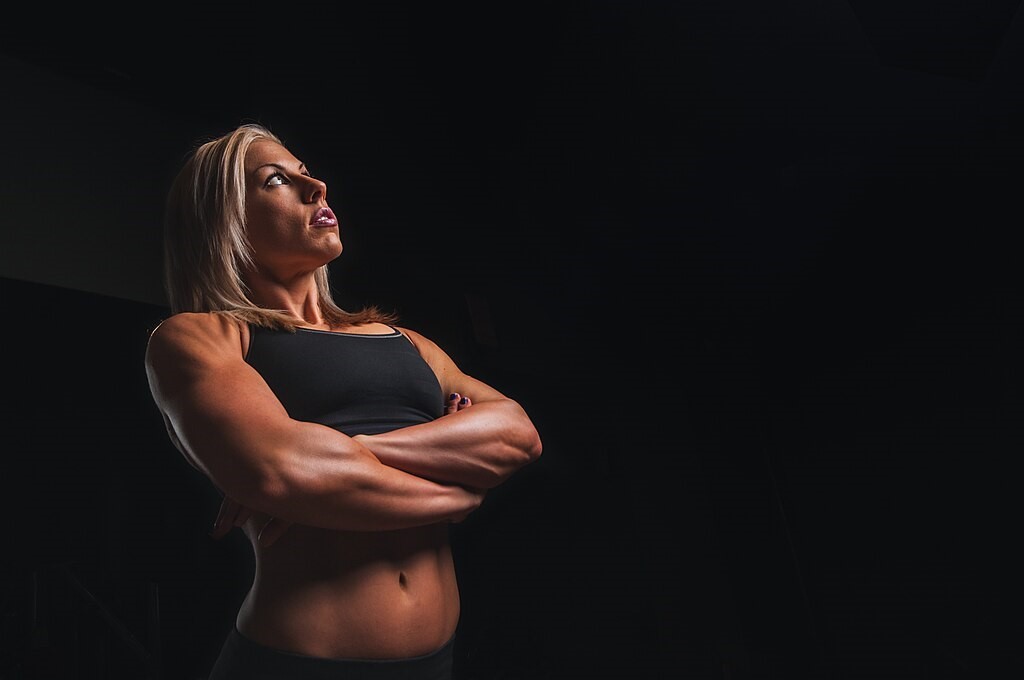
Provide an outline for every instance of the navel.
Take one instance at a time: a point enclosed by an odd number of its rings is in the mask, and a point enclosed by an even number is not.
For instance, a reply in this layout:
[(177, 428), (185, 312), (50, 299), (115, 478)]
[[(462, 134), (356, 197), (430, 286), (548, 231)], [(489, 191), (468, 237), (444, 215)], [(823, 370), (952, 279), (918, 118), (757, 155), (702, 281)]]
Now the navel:
[(407, 582), (407, 578), (403, 570), (399, 572), (399, 577), (398, 581), (400, 588), (405, 589), (408, 587)]

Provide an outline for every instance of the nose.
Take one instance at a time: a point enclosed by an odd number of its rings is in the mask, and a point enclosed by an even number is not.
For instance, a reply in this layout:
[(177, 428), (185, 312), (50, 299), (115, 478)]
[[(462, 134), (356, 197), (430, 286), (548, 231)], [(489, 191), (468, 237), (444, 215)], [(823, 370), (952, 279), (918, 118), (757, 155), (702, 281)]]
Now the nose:
[(305, 190), (307, 201), (311, 203), (315, 203), (325, 199), (327, 194), (327, 186), (325, 182), (313, 177), (307, 177), (307, 185)]

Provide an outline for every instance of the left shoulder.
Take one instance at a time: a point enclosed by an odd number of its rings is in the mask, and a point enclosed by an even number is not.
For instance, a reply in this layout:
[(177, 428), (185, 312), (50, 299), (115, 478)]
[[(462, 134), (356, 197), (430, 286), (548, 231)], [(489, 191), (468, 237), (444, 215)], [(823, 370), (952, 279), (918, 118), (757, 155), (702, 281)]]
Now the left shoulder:
[(452, 358), (435, 342), (422, 334), (409, 328), (396, 326), (396, 328), (410, 340), (424, 360), (435, 374), (446, 393), (462, 391), (454, 387), (462, 382), (463, 373)]
[(436, 371), (440, 367), (434, 363), (449, 363), (454, 364), (448, 354), (435, 342), (421, 333), (406, 327), (398, 326), (393, 327), (408, 338), (421, 355)]

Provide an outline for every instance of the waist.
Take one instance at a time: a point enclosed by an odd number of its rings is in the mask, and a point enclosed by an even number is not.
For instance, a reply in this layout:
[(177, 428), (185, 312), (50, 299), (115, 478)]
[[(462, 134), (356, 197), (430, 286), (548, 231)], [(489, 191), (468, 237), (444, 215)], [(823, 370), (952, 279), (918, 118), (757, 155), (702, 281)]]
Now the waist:
[(241, 632), (265, 646), (321, 657), (344, 658), (391, 658), (417, 656), (438, 648), (455, 633), (460, 606), (454, 566), (447, 538), (447, 525), (394, 532), (336, 532), (296, 526), (271, 547), (258, 552), (254, 583), (240, 609), (235, 623)]

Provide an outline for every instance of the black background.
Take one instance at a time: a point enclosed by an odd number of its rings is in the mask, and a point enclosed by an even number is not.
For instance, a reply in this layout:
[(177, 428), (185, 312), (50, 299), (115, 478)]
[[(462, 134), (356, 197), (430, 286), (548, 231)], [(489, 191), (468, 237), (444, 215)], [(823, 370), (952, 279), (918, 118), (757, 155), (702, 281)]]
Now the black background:
[(208, 670), (252, 576), (249, 549), (238, 532), (218, 542), (205, 536), (220, 499), (170, 446), (148, 392), (141, 360), (148, 331), (168, 312), (159, 296), (159, 213), (165, 184), (191, 142), (251, 119), (266, 123), (328, 184), (346, 248), (333, 273), (340, 301), (381, 304), (445, 346), (464, 368), (520, 400), (537, 421), (546, 450), (452, 532), (464, 604), (456, 657), (460, 680), (530, 678), (1007, 678), (1024, 670), (1020, 608), (1021, 299), (1018, 284), (1024, 19), (1016, 3), (828, 2), (804, 0), (784, 3), (321, 4), (153, 6), (145, 11), (35, 8), (4, 26), (4, 275), (4, 558), (0, 678), (149, 678), (197, 680)]

